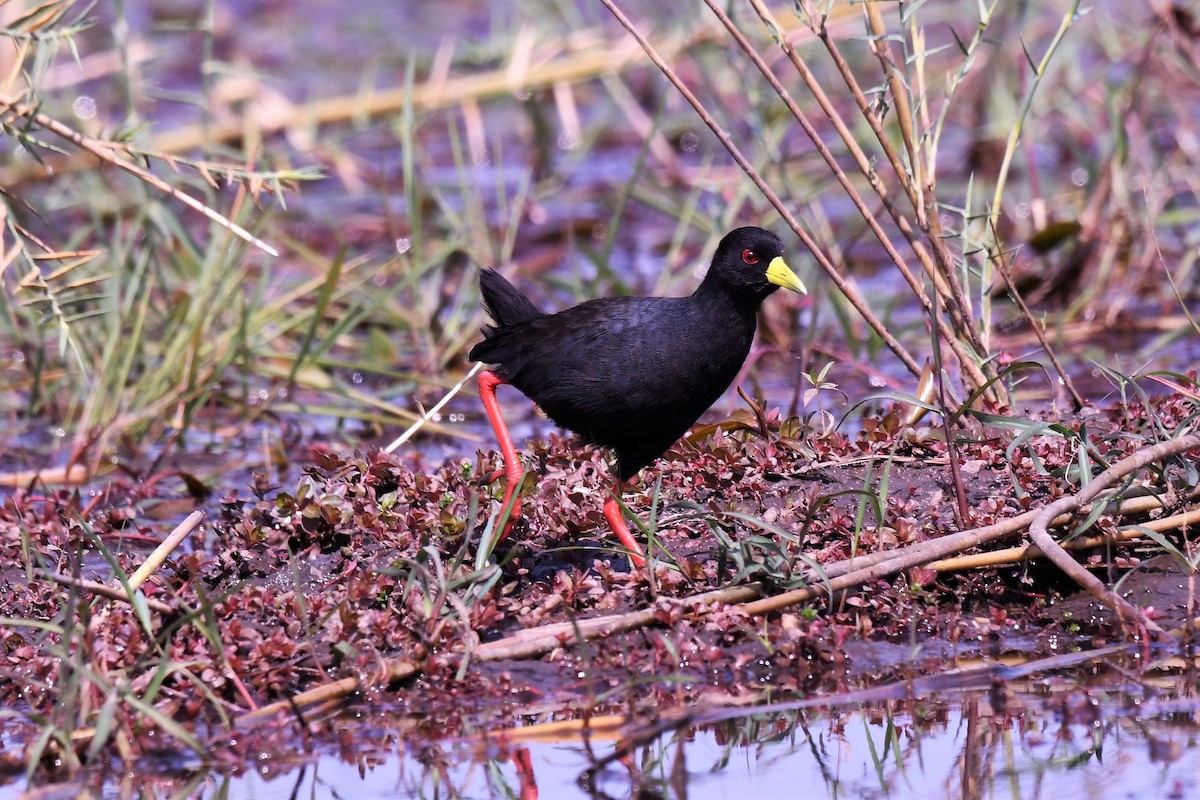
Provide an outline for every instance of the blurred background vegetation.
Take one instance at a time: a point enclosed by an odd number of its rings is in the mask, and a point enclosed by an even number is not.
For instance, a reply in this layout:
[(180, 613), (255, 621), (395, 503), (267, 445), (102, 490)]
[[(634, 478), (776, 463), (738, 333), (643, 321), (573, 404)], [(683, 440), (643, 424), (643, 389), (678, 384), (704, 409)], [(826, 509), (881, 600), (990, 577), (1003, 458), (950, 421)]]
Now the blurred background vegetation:
[[(619, 3), (618, 8), (711, 117), (710, 128), (601, 1), (365, 3), (348, 10), (314, 2), (9, 3), (0, 4), (5, 36), (0, 42), (0, 404), (3, 464), (14, 469), (78, 463), (89, 474), (187, 445), (237, 440), (266, 452), (291, 438), (394, 436), (461, 379), (481, 320), (475, 278), (479, 266), (501, 267), (546, 308), (619, 292), (679, 294), (692, 289), (719, 235), (736, 224), (761, 223), (781, 233), (814, 297), (770, 304), (748, 390), (791, 415), (810, 416), (885, 389), (947, 410), (1070, 407), (1078, 398), (1099, 403), (1123, 377), (1156, 368), (1184, 373), (1200, 350), (1187, 307), (1196, 294), (1199, 25), (1186, 7), (1108, 2), (879, 4)], [(486, 429), (474, 403), (460, 396), (422, 431), (418, 444), (428, 454), (472, 452)], [(717, 127), (810, 239), (810, 254), (712, 129)], [(1058, 378), (1048, 354), (1058, 353), (1075, 385)], [(804, 131), (806, 123), (829, 147), (824, 159)], [(772, 73), (796, 108), (771, 85)]]

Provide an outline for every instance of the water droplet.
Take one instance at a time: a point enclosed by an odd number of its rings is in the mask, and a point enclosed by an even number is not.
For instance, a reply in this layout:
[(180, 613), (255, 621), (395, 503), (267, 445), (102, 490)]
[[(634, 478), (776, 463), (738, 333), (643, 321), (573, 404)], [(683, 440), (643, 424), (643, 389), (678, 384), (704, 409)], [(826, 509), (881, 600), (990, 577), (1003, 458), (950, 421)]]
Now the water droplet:
[(411, 241), (408, 237), (402, 237), (397, 239), (395, 244), (398, 253), (403, 254), (409, 252), (412, 246)]
[(1088, 173), (1084, 168), (1080, 167), (1072, 171), (1071, 176), (1071, 181), (1075, 186), (1082, 187), (1088, 183)]
[(96, 114), (96, 105), (94, 99), (89, 96), (80, 96), (74, 101), (73, 108), (74, 114), (81, 119), (92, 119)]

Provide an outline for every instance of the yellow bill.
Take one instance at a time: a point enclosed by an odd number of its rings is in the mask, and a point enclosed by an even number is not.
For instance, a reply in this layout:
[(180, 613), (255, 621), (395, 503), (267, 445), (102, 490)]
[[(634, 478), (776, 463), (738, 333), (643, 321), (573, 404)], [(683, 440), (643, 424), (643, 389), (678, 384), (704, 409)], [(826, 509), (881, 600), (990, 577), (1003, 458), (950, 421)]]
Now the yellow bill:
[(780, 287), (802, 294), (807, 294), (807, 290), (804, 284), (785, 262), (782, 257), (777, 256), (769, 263), (766, 273), (766, 277), (769, 282)]

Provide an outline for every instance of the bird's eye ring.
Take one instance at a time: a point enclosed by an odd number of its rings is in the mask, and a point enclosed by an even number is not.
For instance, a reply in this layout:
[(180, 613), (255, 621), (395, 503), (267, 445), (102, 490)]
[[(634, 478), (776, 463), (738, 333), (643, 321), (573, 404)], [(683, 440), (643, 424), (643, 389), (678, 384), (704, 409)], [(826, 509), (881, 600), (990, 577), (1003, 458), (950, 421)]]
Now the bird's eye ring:
[(742, 259), (744, 263), (753, 265), (759, 263), (759, 258), (753, 250), (747, 249), (742, 252)]

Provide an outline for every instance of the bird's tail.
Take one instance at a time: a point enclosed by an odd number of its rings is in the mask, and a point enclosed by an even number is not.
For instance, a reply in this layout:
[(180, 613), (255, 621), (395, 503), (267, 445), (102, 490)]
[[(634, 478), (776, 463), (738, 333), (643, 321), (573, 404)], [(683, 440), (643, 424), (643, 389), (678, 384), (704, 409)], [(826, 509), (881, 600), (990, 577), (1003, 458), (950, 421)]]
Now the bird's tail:
[(496, 325), (483, 328), (483, 333), (487, 338), (499, 330), (545, 316), (532, 302), (496, 271), (490, 268), (482, 271), (479, 279), (483, 307)]

